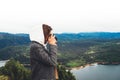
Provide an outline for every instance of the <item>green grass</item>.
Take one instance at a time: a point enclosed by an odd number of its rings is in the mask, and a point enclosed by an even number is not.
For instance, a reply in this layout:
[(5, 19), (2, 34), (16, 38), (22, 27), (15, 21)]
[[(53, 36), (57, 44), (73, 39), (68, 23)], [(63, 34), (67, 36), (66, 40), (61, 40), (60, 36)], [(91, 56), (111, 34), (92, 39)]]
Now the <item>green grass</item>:
[(68, 67), (74, 67), (83, 66), (87, 63), (85, 61), (81, 59), (82, 60), (72, 60), (69, 62), (67, 64)]
[(67, 66), (71, 67), (75, 67), (80, 65), (76, 62), (70, 61), (71, 62), (67, 63)]

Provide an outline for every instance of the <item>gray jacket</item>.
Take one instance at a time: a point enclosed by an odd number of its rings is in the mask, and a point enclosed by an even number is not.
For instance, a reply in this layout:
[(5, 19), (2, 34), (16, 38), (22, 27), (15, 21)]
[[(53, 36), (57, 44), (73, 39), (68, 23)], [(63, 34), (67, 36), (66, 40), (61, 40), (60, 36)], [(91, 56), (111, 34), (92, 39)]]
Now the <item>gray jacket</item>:
[(39, 43), (35, 41), (33, 41), (31, 42), (30, 53), (31, 67), (32, 73), (31, 78), (32, 76), (32, 80), (55, 80), (55, 75), (54, 70), (57, 63), (57, 55), (56, 57), (57, 50), (57, 46), (53, 45), (49, 45), (49, 51), (44, 48), (44, 46)]

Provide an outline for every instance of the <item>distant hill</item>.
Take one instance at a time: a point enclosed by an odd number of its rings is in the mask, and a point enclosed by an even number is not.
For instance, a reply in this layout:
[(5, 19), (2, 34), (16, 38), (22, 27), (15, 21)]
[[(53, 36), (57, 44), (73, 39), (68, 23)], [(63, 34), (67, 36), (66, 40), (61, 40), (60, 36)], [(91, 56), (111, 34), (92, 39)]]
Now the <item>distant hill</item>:
[[(120, 61), (120, 32), (115, 33), (105, 32), (89, 32), (91, 33), (85, 32), (87, 33), (76, 33), (78, 34), (72, 33), (68, 33), (56, 34), (56, 35), (58, 39), (58, 61), (67, 66), (68, 67), (72, 67), (77, 66), (84, 65), (88, 63), (97, 62), (104, 62), (111, 63), (115, 62), (119, 63)], [(0, 60), (7, 59), (11, 58), (12, 57), (24, 63), (29, 63), (29, 42), (30, 44), (29, 34), (16, 34), (4, 33), (0, 33)]]
[[(19, 61), (21, 61), (25, 63), (25, 62), (29, 62), (29, 59), (28, 59), (29, 58), (29, 46), (27, 45), (10, 46), (0, 49), (0, 60), (6, 60), (12, 58), (18, 59)], [(28, 60), (28, 61), (27, 61)]]
[(87, 33), (80, 33), (76, 34), (70, 33), (59, 34), (55, 35), (58, 37), (58, 44), (59, 48), (58, 61), (63, 63), (65, 65), (69, 67), (71, 67), (83, 65), (90, 63), (97, 62), (104, 63), (105, 61), (105, 64), (116, 64), (116, 63), (120, 64), (120, 52), (119, 48), (120, 44), (120, 34), (119, 32), (115, 33), (103, 32), (91, 32)]
[(27, 34), (15, 34), (5, 33), (1, 32), (0, 35), (0, 49), (3, 48), (8, 47), (6, 46), (10, 46), (23, 45), (28, 44), (30, 42), (29, 35)]
[(58, 39), (61, 40), (72, 40), (85, 39), (120, 39), (120, 32), (115, 32), (117, 33), (113, 32), (84, 32), (80, 33), (68, 33), (56, 34), (57, 37), (58, 35)]

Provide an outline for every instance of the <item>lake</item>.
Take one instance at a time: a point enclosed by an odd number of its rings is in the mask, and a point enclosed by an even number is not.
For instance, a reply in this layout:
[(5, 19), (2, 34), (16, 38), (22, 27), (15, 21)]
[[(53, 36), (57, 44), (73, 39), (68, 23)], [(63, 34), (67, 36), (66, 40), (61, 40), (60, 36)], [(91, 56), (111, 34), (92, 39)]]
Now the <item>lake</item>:
[[(94, 65), (92, 66), (88, 66), (82, 69), (74, 70), (71, 71), (75, 76), (77, 80), (120, 80), (120, 65)], [(5, 64), (8, 60), (4, 60), (6, 61), (0, 61), (0, 67), (4, 66)]]
[(5, 61), (0, 61), (0, 67), (4, 66), (5, 64), (8, 60), (3, 60)]
[(77, 70), (73, 70), (71, 71), (75, 76), (77, 80), (120, 80), (120, 65), (94, 65), (92, 66), (88, 66), (82, 69)]

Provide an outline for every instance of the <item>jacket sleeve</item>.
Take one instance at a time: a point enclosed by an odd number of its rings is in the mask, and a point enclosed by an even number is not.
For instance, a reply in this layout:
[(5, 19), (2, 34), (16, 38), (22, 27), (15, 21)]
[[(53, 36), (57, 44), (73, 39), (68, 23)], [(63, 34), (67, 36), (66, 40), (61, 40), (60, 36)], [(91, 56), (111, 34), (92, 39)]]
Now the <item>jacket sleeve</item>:
[(35, 44), (32, 46), (30, 47), (35, 49), (33, 49), (34, 51), (34, 55), (36, 56), (32, 57), (37, 61), (46, 65), (51, 66), (56, 66), (57, 62), (57, 54), (56, 56), (57, 50), (57, 46), (55, 45), (49, 45), (49, 51), (48, 51), (42, 46), (37, 45), (39, 44)]

